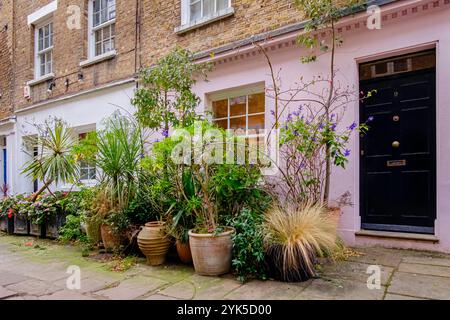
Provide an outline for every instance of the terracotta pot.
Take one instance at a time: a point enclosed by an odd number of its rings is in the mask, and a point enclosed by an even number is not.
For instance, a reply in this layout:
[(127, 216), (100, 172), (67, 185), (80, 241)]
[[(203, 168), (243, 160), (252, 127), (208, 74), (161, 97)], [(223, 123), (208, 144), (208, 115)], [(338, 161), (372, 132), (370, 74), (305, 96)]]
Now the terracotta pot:
[(102, 224), (100, 230), (101, 228), (101, 235), (103, 243), (104, 246), (107, 251), (111, 251), (118, 248), (122, 245), (122, 237), (116, 235), (108, 225)]
[(178, 255), (182, 263), (187, 264), (191, 264), (192, 262), (192, 255), (189, 243), (185, 244), (183, 243), (179, 240), (177, 240), (176, 245)]
[(218, 235), (208, 234), (197, 234), (192, 231), (189, 231), (189, 239), (195, 271), (200, 275), (213, 276), (217, 276), (225, 274), (229, 272), (231, 268), (232, 254), (233, 244), (231, 236), (236, 230), (230, 228), (226, 231)]
[(166, 257), (171, 245), (171, 242), (168, 237), (164, 232), (164, 222), (150, 222), (145, 225), (142, 229), (138, 236), (138, 245), (143, 254), (147, 257), (148, 264), (152, 266), (156, 266), (164, 264)]

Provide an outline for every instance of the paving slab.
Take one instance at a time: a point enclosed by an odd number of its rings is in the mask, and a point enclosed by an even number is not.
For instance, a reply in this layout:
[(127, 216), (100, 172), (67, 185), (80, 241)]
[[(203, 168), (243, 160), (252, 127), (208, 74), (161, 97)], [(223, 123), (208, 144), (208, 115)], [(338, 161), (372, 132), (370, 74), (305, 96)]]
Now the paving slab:
[(39, 298), (39, 300), (51, 300), (72, 301), (78, 301), (91, 300), (95, 300), (94, 298), (84, 295), (75, 291), (67, 290), (62, 290), (50, 295), (46, 295)]
[(17, 292), (4, 288), (5, 287), (0, 286), (0, 299), (4, 299), (17, 295)]
[(154, 294), (144, 299), (145, 300), (157, 301), (174, 300), (180, 300), (178, 299), (158, 294)]
[(448, 278), (424, 275), (412, 274), (414, 273), (395, 272), (391, 285), (388, 290), (388, 293), (397, 294), (421, 298), (441, 300), (450, 300), (450, 279)]
[(323, 279), (315, 279), (301, 294), (296, 297), (296, 299), (303, 300), (383, 300), (385, 289), (382, 285), (381, 289), (370, 290), (367, 286), (367, 284), (358, 281), (338, 280), (327, 281)]
[(418, 257), (415, 256), (411, 257), (404, 257), (402, 261), (402, 262), (406, 263), (417, 264), (430, 265), (437, 266), (450, 267), (450, 258), (429, 257)]
[(378, 265), (383, 266), (392, 267), (396, 268), (402, 262), (402, 258), (407, 254), (401, 250), (388, 249), (384, 248), (375, 247), (371, 248), (356, 248), (357, 251), (364, 254), (358, 257), (352, 257), (348, 260), (361, 263), (365, 263), (371, 265)]
[[(358, 281), (363, 283), (367, 283), (368, 277), (371, 275), (367, 273), (368, 269), (371, 265), (364, 263), (355, 262), (351, 261), (345, 262), (339, 262), (335, 264), (331, 264), (325, 265), (319, 273), (320, 276), (324, 278), (343, 279)], [(381, 272), (381, 284), (385, 286), (387, 285), (394, 271), (394, 267), (380, 266)]]
[(272, 281), (252, 281), (237, 289), (232, 292), (225, 297), (226, 300), (288, 300), (293, 299), (301, 293), (310, 282), (303, 283), (299, 283), (291, 284)]
[(197, 300), (218, 300), (222, 299), (230, 292), (240, 287), (240, 283), (233, 279), (209, 277), (203, 277), (198, 275), (194, 275), (180, 282), (170, 286), (157, 293), (167, 296), (179, 299), (190, 300), (194, 299)]
[(401, 272), (405, 272), (410, 273), (427, 275), (436, 276), (438, 276), (450, 278), (450, 267), (442, 266), (431, 265), (419, 264), (405, 263), (401, 263), (398, 270)]
[(0, 271), (0, 286), (5, 286), (27, 280), (27, 277), (26, 277), (22, 275), (6, 271), (2, 271), (1, 273)]
[(6, 289), (14, 291), (23, 294), (31, 295), (36, 296), (48, 295), (58, 291), (62, 290), (63, 288), (54, 284), (39, 280), (29, 279), (21, 282), (6, 286)]
[(406, 296), (393, 294), (388, 294), (385, 296), (385, 300), (403, 301), (404, 300), (426, 300), (428, 299), (423, 299), (419, 298)]
[(115, 300), (133, 300), (143, 296), (163, 286), (169, 284), (159, 279), (141, 276), (133, 278), (129, 279), (122, 282), (116, 287), (111, 288), (95, 292), (95, 295), (104, 297), (108, 299)]

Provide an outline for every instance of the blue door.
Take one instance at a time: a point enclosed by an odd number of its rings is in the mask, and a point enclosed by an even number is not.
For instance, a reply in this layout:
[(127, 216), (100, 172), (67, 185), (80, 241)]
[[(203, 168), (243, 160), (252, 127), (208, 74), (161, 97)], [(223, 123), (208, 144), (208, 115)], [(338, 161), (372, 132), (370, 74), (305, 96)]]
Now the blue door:
[(3, 183), (6, 185), (8, 181), (7, 178), (7, 150), (5, 149), (3, 149), (3, 181), (4, 179)]

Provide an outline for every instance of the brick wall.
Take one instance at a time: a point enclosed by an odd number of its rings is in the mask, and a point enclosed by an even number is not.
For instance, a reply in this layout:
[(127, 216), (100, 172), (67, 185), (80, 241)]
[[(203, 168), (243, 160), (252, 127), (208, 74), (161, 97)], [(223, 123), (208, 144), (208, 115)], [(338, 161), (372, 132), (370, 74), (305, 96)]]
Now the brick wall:
[[(53, 67), (55, 86), (51, 95), (47, 91), (50, 82), (45, 82), (31, 87), (31, 99), (26, 100), (23, 96), (23, 88), (27, 82), (34, 79), (34, 28), (27, 25), (27, 16), (52, 1), (50, 0), (39, 0), (37, 1), (16, 1), (16, 8), (14, 28), (17, 37), (15, 53), (16, 61), (15, 70), (16, 84), (15, 93), (16, 109), (23, 108), (32, 104), (74, 93), (114, 81), (131, 77), (135, 74), (135, 41), (136, 19), (136, 7), (134, 1), (117, 1), (116, 43), (117, 57), (113, 59), (85, 67), (80, 67), (80, 62), (87, 60), (88, 46), (87, 16), (88, 0), (58, 0), (58, 10), (53, 14), (54, 34)], [(70, 15), (67, 10), (69, 5), (78, 5), (82, 12), (81, 29), (69, 29), (67, 25)], [(83, 74), (83, 80), (79, 81), (79, 74)], [(69, 86), (64, 85), (68, 79)]]
[(12, 0), (0, 0), (0, 96), (0, 120), (4, 119), (11, 116), (13, 107), (12, 106), (12, 31)]
[[(16, 109), (24, 108), (32, 104), (74, 93), (133, 76), (139, 67), (151, 65), (177, 45), (184, 47), (196, 52), (220, 46), (289, 24), (302, 20), (301, 14), (293, 7), (293, 0), (231, 0), (235, 11), (234, 15), (180, 35), (175, 34), (174, 29), (181, 24), (181, 0), (117, 0), (116, 31), (116, 43), (117, 57), (85, 68), (80, 67), (79, 63), (87, 58), (87, 8), (88, 0), (59, 0), (57, 10), (54, 15), (54, 38), (53, 65), (56, 86), (50, 95), (47, 91), (49, 82), (31, 87), (32, 98), (28, 100), (23, 97), (23, 88), (28, 80), (33, 80), (34, 68), (34, 29), (27, 26), (27, 16), (52, 1), (50, 0), (36, 0), (34, 1), (15, 1), (15, 13), (14, 30), (16, 34), (15, 64), (14, 68), (15, 76), (14, 100)], [(68, 17), (67, 10), (68, 5), (78, 5), (82, 10), (83, 16), (80, 30), (69, 30), (66, 25)], [(139, 25), (140, 33), (136, 34), (136, 21), (140, 21)], [(77, 77), (81, 73), (85, 77), (81, 83)], [(70, 85), (66, 89), (65, 82), (68, 78)], [(136, 37), (139, 41), (136, 47)]]

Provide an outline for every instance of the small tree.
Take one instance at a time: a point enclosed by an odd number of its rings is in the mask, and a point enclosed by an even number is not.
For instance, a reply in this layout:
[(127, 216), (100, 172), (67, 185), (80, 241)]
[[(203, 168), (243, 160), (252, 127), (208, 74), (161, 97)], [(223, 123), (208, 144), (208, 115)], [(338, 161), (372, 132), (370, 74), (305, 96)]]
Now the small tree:
[(67, 124), (60, 119), (55, 118), (45, 121), (43, 125), (34, 125), (37, 130), (37, 135), (31, 137), (29, 141), (33, 147), (38, 147), (38, 154), (25, 164), (22, 174), (25, 174), (34, 180), (43, 181), (43, 186), (33, 196), (32, 201), (35, 202), (38, 197), (53, 183), (57, 184), (61, 183), (75, 182), (78, 174), (78, 168), (75, 160), (71, 153), (71, 149), (75, 141), (73, 131), (69, 128)]
[[(336, 53), (336, 49), (343, 44), (343, 39), (338, 36), (336, 28), (336, 23), (347, 14), (368, 1), (361, 0), (346, 0), (342, 1), (330, 0), (296, 0), (296, 4), (300, 10), (304, 13), (308, 22), (305, 26), (304, 33), (298, 37), (299, 44), (313, 51), (310, 55), (302, 57), (302, 62), (307, 63), (312, 62), (317, 60), (317, 49), (324, 53), (330, 53), (330, 60), (329, 64), (330, 72), (328, 81), (327, 98), (323, 104), (323, 116), (324, 124), (328, 132), (328, 135), (332, 135), (332, 128), (334, 124), (331, 118), (332, 111), (336, 96), (338, 95), (335, 89), (336, 81), (336, 70), (335, 65)], [(325, 203), (328, 203), (330, 194), (332, 159), (332, 141), (330, 140), (326, 145), (326, 171), (325, 176), (326, 176), (323, 199)], [(326, 36), (320, 42), (317, 32), (319, 31)]]
[(140, 75), (141, 88), (136, 91), (135, 96), (132, 102), (137, 108), (137, 118), (143, 127), (156, 131), (162, 129), (163, 135), (167, 137), (170, 127), (181, 126), (185, 127), (191, 125), (195, 120), (199, 118), (196, 112), (200, 99), (192, 92), (192, 88), (196, 82), (196, 78), (200, 76), (206, 77), (206, 73), (210, 68), (208, 64), (198, 64), (194, 63), (193, 55), (188, 51), (177, 47), (168, 55), (162, 59), (154, 66), (142, 71)]

